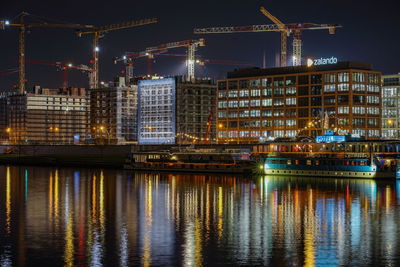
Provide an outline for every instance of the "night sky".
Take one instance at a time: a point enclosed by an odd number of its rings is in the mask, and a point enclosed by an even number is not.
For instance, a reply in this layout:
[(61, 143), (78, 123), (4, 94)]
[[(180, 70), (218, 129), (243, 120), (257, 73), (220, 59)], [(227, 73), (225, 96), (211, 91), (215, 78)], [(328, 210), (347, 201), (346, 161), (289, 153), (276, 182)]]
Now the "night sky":
[[(113, 65), (113, 57), (122, 55), (126, 51), (141, 51), (148, 47), (170, 42), (205, 37), (207, 43), (207, 47), (201, 47), (197, 53), (207, 59), (240, 61), (252, 63), (258, 67), (262, 66), (264, 51), (266, 54), (267, 66), (273, 67), (275, 63), (275, 56), (280, 50), (280, 34), (275, 32), (207, 35), (193, 35), (193, 28), (220, 26), (236, 26), (258, 24), (273, 24), (258, 9), (263, 5), (268, 11), (285, 23), (302, 22), (340, 24), (344, 27), (337, 30), (336, 35), (329, 35), (327, 30), (303, 31), (303, 57), (328, 57), (335, 56), (341, 61), (359, 61), (372, 63), (375, 70), (379, 70), (384, 74), (392, 74), (400, 72), (399, 60), (400, 56), (400, 21), (398, 17), (399, 2), (395, 0), (379, 1), (344, 0), (330, 1), (246, 1), (242, 0), (184, 1), (171, 0), (167, 1), (77, 1), (23, 0), (21, 1), (3, 1), (0, 16), (11, 20), (23, 11), (45, 18), (50, 22), (63, 22), (98, 25), (105, 25), (136, 19), (156, 17), (159, 23), (111, 32), (100, 40), (100, 79), (107, 81), (120, 74), (123, 68), (123, 64)], [(78, 64), (89, 64), (92, 48), (91, 34), (78, 38), (72, 29), (33, 28), (26, 39), (26, 59), (32, 59), (69, 61)], [(18, 28), (12, 27), (4, 31), (0, 31), (0, 71), (17, 67), (18, 49)], [(52, 66), (32, 65), (27, 64), (26, 70), (29, 88), (35, 85), (53, 88), (62, 86), (62, 73)], [(153, 67), (153, 72), (162, 75), (176, 75), (187, 73), (184, 64), (179, 58), (156, 58)], [(236, 66), (207, 65), (196, 70), (198, 76), (224, 77), (227, 71), (233, 70)], [(76, 70), (70, 70), (69, 81), (70, 86), (87, 87), (86, 75)], [(18, 82), (18, 73), (0, 77), (0, 88), (9, 88)], [(135, 74), (139, 75), (146, 74), (147, 69), (146, 58), (141, 58), (135, 65)], [(171, 53), (184, 54), (185, 48), (170, 50)], [(288, 59), (291, 54), (292, 37), (288, 41)]]

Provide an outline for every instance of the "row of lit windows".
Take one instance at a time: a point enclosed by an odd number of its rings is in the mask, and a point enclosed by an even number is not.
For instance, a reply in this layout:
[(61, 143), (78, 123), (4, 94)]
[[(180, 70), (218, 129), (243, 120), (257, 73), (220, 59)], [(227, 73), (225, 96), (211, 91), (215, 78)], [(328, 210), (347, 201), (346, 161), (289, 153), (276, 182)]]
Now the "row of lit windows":
[[(266, 138), (275, 137), (275, 138), (280, 137), (296, 137), (297, 133), (296, 132), (298, 131), (294, 130), (289, 130), (283, 131), (285, 130), (264, 131), (260, 131), (254, 130), (256, 131), (219, 131), (218, 134), (218, 138), (258, 138), (262, 137)], [(367, 132), (369, 137), (379, 137), (379, 130), (375, 129), (369, 129)], [(366, 132), (366, 130), (362, 129), (353, 129), (351, 134), (357, 134), (361, 136), (365, 136)], [(348, 130), (343, 130), (343, 132), (348, 132)]]
[[(340, 83), (345, 82), (350, 82), (350, 72), (340, 72), (338, 73), (334, 73), (316, 74), (306, 75), (292, 76), (269, 78), (258, 78), (247, 80), (233, 80), (228, 82), (224, 81), (219, 82), (218, 88), (224, 90), (228, 87), (228, 89), (235, 89), (239, 88), (244, 89), (251, 88), (270, 87), (274, 86), (275, 87), (296, 85), (309, 84), (321, 84), (322, 82), (327, 83), (336, 83), (336, 81)], [(352, 72), (352, 82), (363, 83), (367, 82), (371, 84), (380, 84), (379, 74), (374, 73)]]

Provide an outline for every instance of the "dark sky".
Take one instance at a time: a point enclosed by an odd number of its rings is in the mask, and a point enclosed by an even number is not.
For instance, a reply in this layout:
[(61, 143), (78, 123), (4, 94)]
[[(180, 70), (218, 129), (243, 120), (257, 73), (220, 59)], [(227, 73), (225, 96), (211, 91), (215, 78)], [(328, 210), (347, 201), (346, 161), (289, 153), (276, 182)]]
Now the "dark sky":
[[(140, 0), (122, 1), (87, 1), (22, 0), (18, 1), (3, 1), (0, 13), (0, 18), (12, 19), (23, 11), (45, 18), (74, 23), (104, 25), (135, 19), (157, 17), (160, 23), (111, 32), (101, 39), (100, 66), (100, 80), (111, 80), (123, 70), (122, 64), (114, 65), (112, 59), (126, 51), (142, 51), (147, 47), (174, 41), (205, 37), (208, 45), (199, 49), (198, 54), (208, 59), (241, 61), (252, 63), (261, 68), (265, 50), (268, 66), (274, 66), (275, 56), (280, 51), (280, 34), (273, 32), (199, 36), (192, 34), (193, 28), (217, 26), (234, 26), (273, 23), (258, 11), (261, 5), (285, 23), (304, 22), (342, 24), (343, 28), (337, 30), (336, 35), (329, 35), (327, 31), (303, 31), (303, 57), (328, 57), (335, 56), (341, 61), (359, 61), (372, 63), (374, 68), (386, 74), (400, 73), (400, 33), (400, 21), (398, 17), (399, 2), (395, 0), (370, 1), (348, 0), (326, 1), (320, 0), (302, 1), (210, 0), (196, 1), (191, 0), (147, 1)], [(72, 29), (49, 29), (33, 28), (26, 40), (26, 59), (35, 59), (70, 61), (76, 64), (90, 64), (92, 36), (77, 37)], [(17, 67), (15, 60), (18, 56), (18, 28), (11, 28), (0, 32), (0, 71)], [(26, 71), (29, 87), (37, 84), (46, 87), (59, 87), (62, 83), (62, 73), (56, 71), (55, 67), (38, 65), (27, 65)], [(158, 58), (153, 65), (153, 71), (161, 75), (186, 74), (184, 65), (179, 58)], [(232, 70), (235, 66), (207, 65), (196, 71), (200, 76), (224, 77), (227, 71)], [(73, 86), (87, 86), (86, 75), (76, 71), (70, 71), (69, 83)], [(0, 88), (8, 88), (17, 83), (18, 74), (0, 76)], [(146, 61), (143, 57), (136, 64), (136, 74), (146, 74)], [(185, 48), (171, 50), (171, 53), (185, 53)], [(288, 55), (291, 55), (291, 37), (288, 41)]]

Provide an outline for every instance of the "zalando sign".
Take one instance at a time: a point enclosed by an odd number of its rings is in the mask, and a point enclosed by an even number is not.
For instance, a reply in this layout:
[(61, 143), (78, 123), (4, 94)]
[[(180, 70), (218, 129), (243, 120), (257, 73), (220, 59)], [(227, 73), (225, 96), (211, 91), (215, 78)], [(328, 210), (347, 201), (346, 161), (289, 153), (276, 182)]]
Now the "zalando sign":
[(322, 65), (334, 64), (338, 63), (338, 59), (336, 57), (333, 57), (329, 58), (322, 58), (316, 59), (308, 58), (307, 61), (307, 65), (308, 67)]

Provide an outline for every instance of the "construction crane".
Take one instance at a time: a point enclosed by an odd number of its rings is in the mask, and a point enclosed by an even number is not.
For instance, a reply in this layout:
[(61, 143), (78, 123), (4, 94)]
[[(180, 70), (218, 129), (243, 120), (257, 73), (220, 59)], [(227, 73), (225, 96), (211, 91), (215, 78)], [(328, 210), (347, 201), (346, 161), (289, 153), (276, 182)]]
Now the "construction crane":
[(156, 18), (149, 18), (151, 19), (146, 19), (115, 24), (104, 26), (93, 27), (93, 29), (87, 30), (81, 30), (76, 33), (80, 37), (86, 34), (93, 34), (93, 82), (88, 86), (92, 89), (93, 88), (98, 88), (99, 80), (99, 39), (103, 37), (108, 32), (122, 29), (135, 27), (154, 23), (158, 23)]
[(175, 42), (168, 43), (156, 46), (146, 48), (145, 51), (139, 52), (126, 52), (125, 55), (120, 58), (116, 58), (114, 61), (115, 64), (119, 61), (124, 61), (126, 68), (127, 82), (133, 77), (127, 75), (133, 75), (132, 64), (133, 60), (139, 58), (143, 57), (147, 57), (148, 61), (148, 75), (151, 75), (151, 60), (154, 56), (161, 55), (166, 52), (170, 49), (183, 47), (187, 47), (187, 58), (186, 62), (188, 69), (188, 78), (191, 82), (195, 77), (195, 52), (199, 46), (205, 46), (205, 38), (201, 38), (197, 40), (187, 40)]
[(77, 65), (60, 61), (39, 60), (35, 60), (27, 59), (26, 58), (25, 63), (42, 65), (55, 66), (59, 71), (63, 71), (63, 88), (67, 88), (68, 86), (68, 73), (69, 69), (73, 69), (80, 70), (80, 71), (88, 73), (89, 81), (89, 85), (93, 80), (93, 69), (86, 65), (81, 64)]
[(39, 22), (29, 22), (25, 21), (25, 16), (31, 15), (23, 11), (19, 16), (19, 23), (13, 23), (8, 20), (0, 20), (0, 30), (4, 30), (8, 27), (19, 27), (19, 93), (22, 94), (25, 92), (25, 80), (26, 82), (25, 75), (25, 34), (27, 29), (35, 27), (40, 27), (61, 28), (86, 29), (93, 28), (93, 25), (70, 24), (55, 24)]
[(281, 33), (281, 60), (280, 64), (283, 68), (287, 63), (287, 37), (293, 33), (293, 66), (301, 65), (302, 48), (301, 35), (301, 31), (306, 30), (319, 30), (328, 29), (330, 34), (335, 34), (335, 29), (343, 26), (336, 24), (325, 24), (303, 23), (295, 23), (285, 24), (275, 17), (270, 13), (263, 7), (261, 7), (260, 11), (271, 20), (276, 24), (262, 25), (257, 25), (225, 27), (220, 27), (202, 28), (194, 29), (194, 34), (212, 34), (233, 33), (256, 32), (268, 32), (272, 31)]

